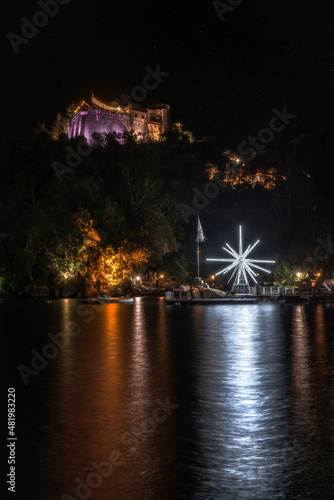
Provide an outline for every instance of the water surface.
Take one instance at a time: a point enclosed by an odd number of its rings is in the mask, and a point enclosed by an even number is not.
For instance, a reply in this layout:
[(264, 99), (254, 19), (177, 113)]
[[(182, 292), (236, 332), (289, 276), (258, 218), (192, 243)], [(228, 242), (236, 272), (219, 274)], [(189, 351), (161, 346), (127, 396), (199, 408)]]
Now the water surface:
[[(187, 306), (166, 306), (162, 299), (137, 298), (135, 304), (80, 305), (75, 299), (58, 300), (51, 304), (38, 300), (0, 300), (1, 329), (8, 353), (6, 360), (7, 385), (17, 388), (17, 483), (19, 500), (47, 500), (89, 498), (98, 500), (225, 499), (319, 499), (334, 498), (334, 306), (324, 304), (290, 305), (286, 304)], [(19, 364), (32, 369), (33, 349), (50, 357), (45, 366), (22, 378), (16, 369)], [(48, 337), (48, 332), (59, 334), (58, 347)], [(96, 465), (114, 460), (112, 472), (105, 463), (97, 474)]]

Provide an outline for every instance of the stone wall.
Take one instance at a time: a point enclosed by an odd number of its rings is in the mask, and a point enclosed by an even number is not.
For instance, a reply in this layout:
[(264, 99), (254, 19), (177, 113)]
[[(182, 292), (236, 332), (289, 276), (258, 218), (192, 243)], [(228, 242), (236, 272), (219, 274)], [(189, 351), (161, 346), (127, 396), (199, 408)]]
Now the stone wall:
[(67, 126), (69, 138), (75, 138), (79, 136), (84, 136), (91, 145), (93, 141), (92, 137), (93, 133), (108, 134), (115, 133), (117, 138), (121, 141), (124, 134), (134, 132), (138, 138), (145, 140), (150, 139), (159, 140), (160, 134), (167, 131), (170, 127), (169, 112), (169, 106), (165, 105), (151, 107), (146, 109), (125, 107), (118, 112), (94, 108), (84, 104), (68, 122)]

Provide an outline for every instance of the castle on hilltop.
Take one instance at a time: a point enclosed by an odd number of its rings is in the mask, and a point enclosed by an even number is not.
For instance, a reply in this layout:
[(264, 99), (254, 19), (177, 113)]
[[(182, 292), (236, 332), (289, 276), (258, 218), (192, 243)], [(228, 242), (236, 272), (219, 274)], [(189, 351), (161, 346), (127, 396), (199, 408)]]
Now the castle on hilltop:
[(151, 140), (158, 141), (162, 135), (171, 127), (170, 118), (170, 106), (165, 104), (160, 104), (152, 105), (146, 108), (128, 104), (124, 106), (118, 104), (112, 105), (108, 105), (98, 100), (92, 94), (92, 106), (83, 101), (80, 106), (76, 109), (72, 118), (68, 120), (67, 125), (68, 135), (69, 139), (84, 136), (89, 144), (93, 142), (92, 136), (94, 133), (107, 134), (113, 133), (118, 141), (123, 142), (129, 133), (133, 133), (138, 140), (146, 141)]

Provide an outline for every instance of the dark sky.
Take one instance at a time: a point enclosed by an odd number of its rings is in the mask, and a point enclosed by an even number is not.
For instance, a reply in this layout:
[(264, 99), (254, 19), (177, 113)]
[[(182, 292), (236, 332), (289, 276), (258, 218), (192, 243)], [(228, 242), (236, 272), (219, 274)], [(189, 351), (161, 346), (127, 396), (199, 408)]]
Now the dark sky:
[(167, 1), (153, 0), (86, 2), (78, 0), (69, 0), (67, 4), (59, 6), (59, 12), (25, 44), (20, 44), (16, 55), (7, 37), (9, 31), (21, 36), (24, 15), (31, 20), (36, 12), (42, 10), (37, 1), (21, 1), (5, 0), (2, 87), (3, 106), (2, 135), (23, 133), (34, 127), (38, 121), (50, 125), (58, 112), (64, 112), (71, 101), (83, 98), (89, 100), (92, 88), (96, 97), (106, 101), (119, 99), (122, 93), (130, 93), (135, 86), (141, 85), (148, 65), (154, 69), (159, 64), (162, 71), (170, 73), (155, 90), (150, 90), (142, 105), (163, 102), (171, 104), (172, 121), (180, 121), (198, 137), (207, 134), (215, 134), (226, 147), (234, 147), (250, 134), (256, 135), (261, 128), (268, 126), (274, 108), (280, 109), (284, 106), (297, 117), (275, 141), (283, 141), (288, 137), (296, 135), (317, 121), (331, 101), (334, 77), (334, 0), (244, 0), (220, 20), (212, 1), (187, 0)]

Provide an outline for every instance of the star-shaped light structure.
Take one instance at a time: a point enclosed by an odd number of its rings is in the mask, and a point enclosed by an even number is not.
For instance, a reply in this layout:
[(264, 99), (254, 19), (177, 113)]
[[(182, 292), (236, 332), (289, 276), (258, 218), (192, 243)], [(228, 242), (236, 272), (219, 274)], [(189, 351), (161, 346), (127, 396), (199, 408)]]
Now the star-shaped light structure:
[(248, 256), (258, 243), (261, 240), (257, 240), (253, 245), (249, 245), (245, 251), (243, 250), (242, 233), (242, 226), (239, 226), (239, 253), (232, 249), (230, 245), (226, 243), (227, 248), (223, 247), (226, 252), (230, 254), (232, 258), (224, 259), (205, 259), (209, 261), (217, 261), (230, 263), (229, 265), (217, 273), (216, 276), (222, 273), (224, 274), (232, 270), (233, 271), (228, 282), (229, 283), (235, 275), (235, 279), (231, 290), (237, 293), (244, 293), (249, 294), (251, 291), (247, 276), (247, 272), (250, 277), (256, 284), (257, 276), (252, 267), (268, 273), (272, 272), (257, 265), (259, 263), (275, 263), (275, 261), (265, 260), (249, 259)]

